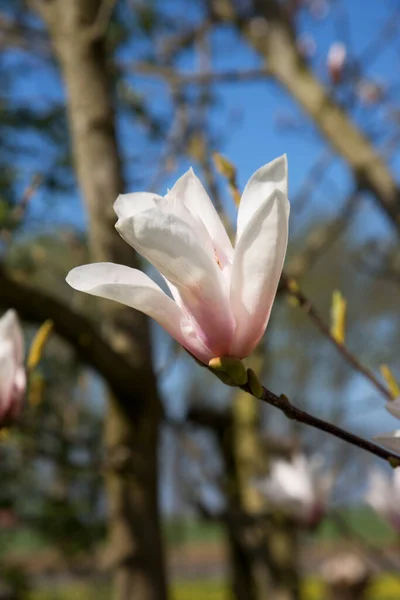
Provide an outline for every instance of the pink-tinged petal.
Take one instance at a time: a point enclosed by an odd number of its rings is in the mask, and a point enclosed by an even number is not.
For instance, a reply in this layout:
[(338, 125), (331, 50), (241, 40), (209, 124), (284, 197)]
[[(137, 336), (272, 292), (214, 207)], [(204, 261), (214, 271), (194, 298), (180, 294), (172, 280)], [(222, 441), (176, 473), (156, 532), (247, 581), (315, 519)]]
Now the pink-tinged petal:
[(0, 426), (8, 413), (13, 397), (13, 390), (15, 375), (17, 370), (17, 366), (11, 341), (9, 340), (0, 339)]
[(390, 401), (386, 403), (385, 408), (395, 417), (399, 419), (400, 419), (400, 398), (396, 398), (395, 400)]
[(244, 357), (250, 354), (262, 337), (268, 322), (283, 266), (287, 246), (288, 232), (289, 204), (287, 197), (278, 188), (267, 198), (261, 204), (248, 223), (239, 238), (236, 246), (232, 271), (231, 290), (231, 305), (236, 324), (236, 329), (231, 349), (231, 356)]
[(227, 263), (232, 262), (233, 250), (232, 245), (219, 215), (201, 182), (195, 174), (191, 167), (185, 174), (178, 179), (170, 193), (175, 196), (193, 214), (200, 218), (207, 230), (213, 242), (216, 253), (222, 267)]
[(13, 347), (13, 351), (15, 358), (17, 364), (22, 364), (24, 357), (24, 341), (21, 326), (16, 312), (12, 309), (9, 309), (0, 319), (0, 340), (3, 341), (9, 340)]
[(284, 196), (288, 197), (288, 185), (287, 181), (288, 171), (286, 154), (279, 157), (257, 170), (250, 178), (244, 189), (239, 206), (237, 221), (237, 239), (240, 237), (246, 226), (260, 207), (271, 195), (276, 190), (280, 190)]
[(18, 418), (21, 412), (23, 405), (23, 400), (26, 388), (27, 379), (24, 367), (18, 367), (15, 374), (11, 400), (7, 414), (7, 418), (14, 420)]
[(128, 218), (139, 212), (154, 208), (158, 205), (164, 203), (164, 199), (159, 195), (148, 192), (134, 192), (136, 193), (123, 194), (119, 195), (113, 206), (115, 212), (118, 218)]
[(376, 441), (380, 445), (389, 449), (397, 454), (400, 454), (400, 430), (396, 430), (388, 433), (378, 435), (373, 437), (374, 441)]
[(142, 312), (157, 321), (166, 331), (200, 360), (207, 363), (210, 357), (210, 351), (197, 336), (193, 328), (181, 309), (164, 291), (143, 272), (121, 265), (110, 263), (95, 263), (78, 267), (70, 271), (66, 279), (67, 283), (75, 289), (92, 295), (116, 301)]
[(230, 346), (234, 325), (230, 309), (226, 282), (216, 261), (197, 234), (186, 221), (172, 213), (158, 210), (149, 210), (127, 219), (119, 220), (116, 227), (123, 238), (145, 258), (152, 263), (169, 282), (177, 288), (184, 305), (198, 326), (197, 333), (216, 356), (226, 354)]

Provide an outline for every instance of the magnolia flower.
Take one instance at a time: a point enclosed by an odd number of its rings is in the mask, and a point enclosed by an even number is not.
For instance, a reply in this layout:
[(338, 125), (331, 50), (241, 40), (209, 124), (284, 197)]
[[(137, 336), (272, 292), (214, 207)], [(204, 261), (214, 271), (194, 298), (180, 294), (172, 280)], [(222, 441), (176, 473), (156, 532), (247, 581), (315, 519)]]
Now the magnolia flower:
[(283, 511), (291, 516), (299, 523), (305, 526), (311, 527), (318, 524), (326, 511), (329, 494), (333, 484), (333, 474), (322, 473), (322, 463), (319, 457), (315, 456), (309, 460), (302, 453), (294, 456), (291, 462), (279, 459), (272, 462), (269, 475), (263, 481), (259, 481), (256, 486), (268, 501), (272, 507)]
[(24, 355), (24, 342), (21, 327), (15, 310), (8, 310), (0, 320), (0, 426), (5, 423), (18, 417), (22, 407), (22, 401), (26, 386), (26, 379), (25, 370), (23, 365)]
[[(388, 448), (396, 453), (400, 454), (400, 430), (396, 430), (391, 432), (377, 435), (373, 439), (383, 446)], [(396, 418), (400, 419), (400, 398), (395, 399), (386, 403), (385, 408)]]
[(395, 469), (390, 477), (380, 471), (376, 470), (371, 473), (369, 480), (369, 487), (365, 496), (366, 500), (378, 514), (388, 521), (394, 528), (400, 531), (400, 469)]
[(285, 155), (256, 170), (243, 191), (238, 213), (236, 240), (234, 249), (215, 208), (200, 181), (190, 168), (164, 197), (151, 193), (142, 192), (120, 195), (113, 206), (118, 218), (116, 228), (120, 235), (161, 273), (173, 297), (171, 298), (143, 272), (121, 265), (110, 263), (98, 263), (77, 267), (68, 274), (67, 281), (73, 288), (93, 295), (115, 300), (143, 312), (157, 321), (184, 347), (206, 365), (212, 357), (227, 356), (242, 358), (250, 354), (261, 338), (267, 325), (282, 269), (287, 246), (289, 207), (287, 196), (287, 162)]
[(359, 598), (363, 597), (358, 592), (365, 590), (370, 578), (370, 570), (364, 558), (359, 555), (348, 551), (344, 551), (328, 557), (322, 564), (321, 569), (321, 575), (325, 582), (332, 588), (335, 593), (335, 598)]
[(338, 84), (341, 81), (347, 57), (347, 53), (346, 46), (340, 42), (336, 42), (331, 45), (328, 52), (327, 59), (327, 66), (329, 73), (331, 79), (334, 84)]

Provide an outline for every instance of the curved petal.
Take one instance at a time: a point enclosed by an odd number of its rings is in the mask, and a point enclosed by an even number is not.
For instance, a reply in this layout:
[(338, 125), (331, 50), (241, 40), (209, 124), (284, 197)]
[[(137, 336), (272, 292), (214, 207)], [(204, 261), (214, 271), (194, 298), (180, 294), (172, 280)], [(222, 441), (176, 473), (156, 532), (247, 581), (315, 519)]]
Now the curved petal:
[(239, 206), (237, 221), (237, 240), (244, 230), (247, 224), (256, 212), (265, 201), (275, 190), (280, 190), (287, 198), (288, 194), (288, 186), (287, 179), (288, 173), (287, 158), (286, 153), (260, 168), (250, 178), (244, 189)]
[(12, 395), (16, 370), (17, 366), (11, 340), (4, 340), (1, 342), (0, 353), (0, 424), (5, 416), (8, 412), (12, 401)]
[(94, 263), (77, 267), (68, 274), (66, 281), (73, 288), (92, 295), (114, 300), (144, 313), (155, 320), (165, 329), (183, 346), (203, 362), (208, 363), (210, 352), (197, 336), (189, 321), (185, 318), (181, 309), (173, 300), (164, 293), (162, 289), (143, 272), (125, 266), (112, 263)]
[(396, 453), (396, 454), (400, 454), (400, 430), (396, 430), (391, 432), (383, 434), (378, 435), (373, 437), (374, 441), (378, 442), (382, 446), (383, 446)]
[(13, 347), (15, 359), (17, 364), (22, 364), (24, 359), (24, 341), (21, 326), (16, 311), (10, 308), (0, 319), (0, 343), (4, 340), (9, 340)]
[(395, 417), (399, 419), (400, 419), (400, 398), (395, 398), (397, 399), (389, 401), (385, 404), (385, 408)]
[(188, 223), (174, 214), (157, 210), (149, 210), (127, 219), (119, 220), (116, 227), (122, 237), (159, 270), (178, 290), (184, 305), (199, 326), (198, 333), (206, 344), (216, 356), (226, 355), (231, 341), (234, 324), (230, 310), (225, 280), (217, 264)]
[(253, 215), (238, 240), (235, 252), (232, 270), (231, 289), (231, 307), (236, 323), (236, 329), (230, 355), (241, 358), (249, 355), (261, 338), (266, 328), (282, 270), (287, 246), (288, 232), (289, 203), (286, 196), (279, 190), (275, 190), (261, 205)]
[(12, 394), (7, 413), (7, 419), (9, 418), (13, 420), (18, 418), (21, 412), (23, 405), (23, 399), (26, 388), (26, 375), (24, 367), (18, 367), (15, 374), (13, 387)]
[(154, 208), (158, 205), (163, 203), (163, 198), (159, 195), (148, 192), (134, 192), (136, 193), (123, 194), (119, 195), (113, 206), (115, 212), (118, 218), (128, 218), (139, 212), (153, 208)]
[(184, 175), (179, 178), (171, 190), (171, 194), (175, 195), (180, 202), (184, 203), (188, 210), (194, 215), (198, 216), (205, 226), (212, 240), (219, 260), (224, 268), (226, 262), (231, 262), (233, 255), (233, 248), (224, 226), (210, 198), (202, 184), (191, 167)]

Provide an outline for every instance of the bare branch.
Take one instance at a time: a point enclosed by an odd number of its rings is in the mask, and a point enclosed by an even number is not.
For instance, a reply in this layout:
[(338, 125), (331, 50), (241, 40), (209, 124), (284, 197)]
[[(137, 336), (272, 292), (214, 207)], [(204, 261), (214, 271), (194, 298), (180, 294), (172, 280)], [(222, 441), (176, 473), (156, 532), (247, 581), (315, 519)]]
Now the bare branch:
[(116, 3), (116, 0), (102, 0), (100, 4), (99, 9), (94, 22), (85, 32), (85, 36), (88, 41), (92, 42), (104, 36), (106, 32), (112, 13)]
[(141, 377), (137, 369), (122, 356), (112, 349), (86, 318), (55, 298), (9, 276), (0, 264), (0, 286), (1, 292), (0, 301), (2, 306), (12, 306), (17, 310), (23, 320), (40, 323), (50, 318), (54, 323), (55, 332), (74, 347), (81, 360), (91, 366), (102, 375), (119, 398), (126, 397), (128, 405), (132, 396), (142, 392)]
[(284, 274), (282, 274), (280, 282), (280, 289), (289, 293), (297, 300), (299, 304), (305, 311), (319, 330), (336, 348), (342, 357), (357, 371), (370, 381), (379, 392), (385, 396), (388, 400), (393, 400), (389, 391), (379, 380), (372, 371), (362, 364), (355, 355), (354, 356), (345, 345), (340, 343), (331, 335), (330, 328), (326, 325), (313, 304), (296, 286), (291, 285), (291, 279)]
[(122, 64), (121, 67), (130, 71), (151, 77), (160, 77), (166, 80), (170, 84), (182, 86), (187, 85), (208, 85), (218, 83), (232, 83), (252, 81), (266, 78), (271, 74), (266, 67), (246, 70), (235, 70), (189, 73), (181, 72), (171, 67), (157, 65), (150, 63), (138, 61), (132, 64)]
[(283, 6), (276, 0), (254, 0), (254, 12), (252, 16), (265, 20), (266, 34), (262, 35), (251, 26), (252, 18), (239, 18), (234, 9), (234, 2), (230, 0), (228, 4), (232, 7), (231, 15), (225, 19), (236, 23), (241, 29), (253, 47), (266, 59), (271, 76), (281, 84), (311, 118), (327, 141), (348, 164), (360, 188), (370, 191), (400, 234), (400, 195), (398, 187), (388, 167), (366, 137), (351, 120), (342, 107), (335, 102), (324, 87), (314, 75), (299, 52), (294, 31)]
[(359, 194), (355, 192), (346, 200), (340, 214), (334, 219), (321, 225), (317, 225), (308, 236), (305, 242), (304, 247), (291, 261), (288, 268), (288, 273), (290, 277), (299, 278), (306, 274), (337, 239), (344, 231), (353, 216), (357, 206), (359, 198)]
[[(312, 415), (309, 413), (300, 409), (291, 403), (285, 395), (278, 396), (263, 386), (263, 393), (260, 400), (280, 410), (290, 419), (307, 425), (313, 428), (327, 433), (350, 444), (366, 451), (396, 466), (396, 461), (400, 461), (400, 457), (395, 456), (392, 452), (386, 450), (375, 444), (353, 434), (339, 427)], [(246, 384), (240, 388), (252, 395), (250, 387)]]

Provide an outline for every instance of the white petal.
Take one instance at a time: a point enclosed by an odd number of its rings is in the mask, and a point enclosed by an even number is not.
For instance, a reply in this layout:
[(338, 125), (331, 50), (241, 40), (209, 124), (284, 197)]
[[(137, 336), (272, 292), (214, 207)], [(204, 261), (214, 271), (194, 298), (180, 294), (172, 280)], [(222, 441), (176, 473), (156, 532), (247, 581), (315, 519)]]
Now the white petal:
[(372, 438), (381, 445), (396, 453), (396, 454), (400, 454), (400, 430), (396, 430), (388, 433), (376, 435)]
[(400, 419), (400, 399), (398, 398), (395, 400), (393, 400), (386, 403), (385, 408), (395, 417), (399, 419)]
[(0, 320), (0, 345), (3, 340), (9, 340), (12, 344), (14, 350), (14, 354), (17, 364), (22, 364), (24, 357), (24, 340), (21, 325), (16, 312), (12, 308), (4, 314)]
[(236, 329), (231, 352), (233, 356), (243, 357), (249, 355), (262, 336), (266, 328), (282, 270), (287, 246), (288, 230), (289, 203), (286, 196), (280, 190), (275, 190), (259, 207), (258, 211), (254, 213), (238, 240), (235, 250), (232, 272), (231, 289), (231, 304), (233, 315), (236, 321)]
[(138, 270), (121, 265), (110, 263), (96, 263), (78, 267), (70, 271), (66, 279), (67, 283), (75, 289), (92, 295), (114, 300), (144, 313), (155, 320), (171, 334), (178, 342), (189, 350), (202, 361), (207, 362), (211, 354), (201, 341), (194, 335), (179, 306), (163, 292), (163, 290), (144, 273)]
[(276, 189), (280, 190), (287, 198), (288, 194), (288, 186), (287, 179), (288, 171), (286, 154), (279, 157), (257, 170), (250, 178), (244, 189), (239, 206), (237, 222), (237, 239), (242, 234), (247, 224), (261, 205)]
[(365, 495), (365, 500), (378, 512), (387, 516), (386, 514), (390, 508), (391, 502), (391, 493), (392, 483), (388, 476), (378, 469), (374, 468), (370, 473), (368, 480), (368, 488)]
[(153, 208), (154, 208), (158, 205), (163, 203), (163, 198), (159, 195), (147, 192), (134, 192), (136, 193), (123, 194), (119, 195), (113, 206), (118, 218), (128, 218), (139, 212)]
[(204, 224), (213, 242), (222, 264), (227, 260), (231, 262), (233, 253), (232, 245), (230, 241), (224, 226), (211, 200), (202, 184), (195, 174), (191, 167), (183, 176), (178, 179), (171, 191), (188, 209), (191, 213), (198, 216)]
[(393, 488), (395, 492), (397, 502), (396, 503), (397, 506), (400, 513), (400, 472), (399, 468), (395, 468), (393, 472), (392, 479), (393, 484)]
[(198, 324), (205, 343), (217, 355), (226, 354), (229, 348), (234, 324), (230, 311), (225, 281), (216, 262), (198, 238), (195, 231), (182, 219), (171, 213), (158, 210), (149, 210), (127, 219), (119, 220), (116, 227), (122, 237), (150, 262), (177, 288), (185, 306)]

